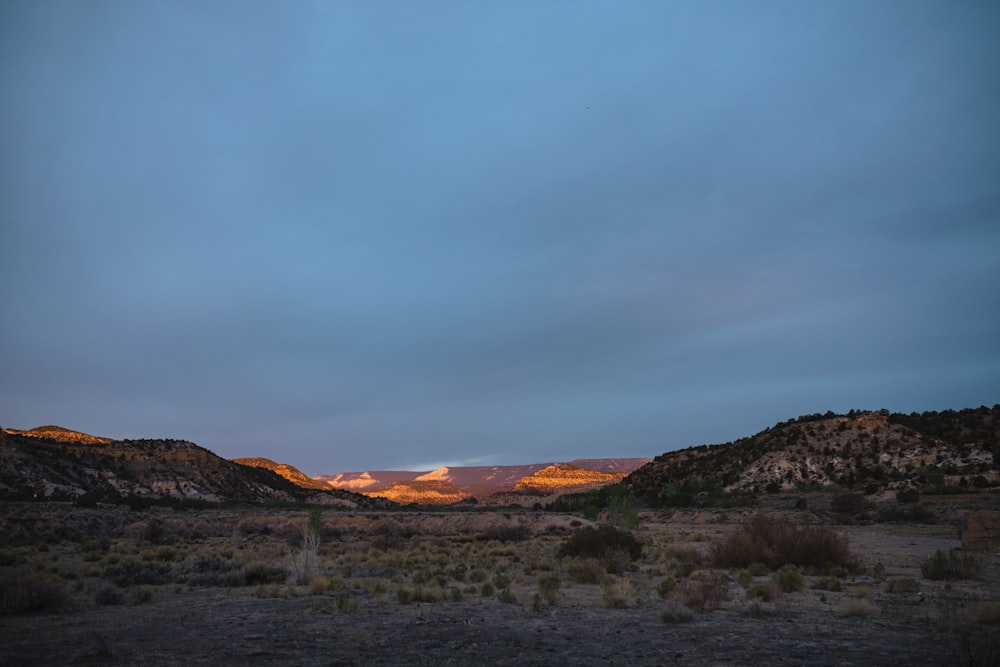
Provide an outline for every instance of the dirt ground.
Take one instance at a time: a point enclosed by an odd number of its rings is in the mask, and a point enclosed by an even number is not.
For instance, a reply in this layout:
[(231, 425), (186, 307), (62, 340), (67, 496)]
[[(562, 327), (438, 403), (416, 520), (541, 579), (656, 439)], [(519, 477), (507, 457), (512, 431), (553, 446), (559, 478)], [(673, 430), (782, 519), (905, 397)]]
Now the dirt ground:
[[(955, 523), (838, 526), (862, 567), (844, 579), (841, 592), (814, 588), (817, 577), (807, 576), (805, 589), (754, 602), (733, 571), (718, 570), (702, 560), (690, 578), (716, 576), (725, 596), (716, 608), (685, 609), (672, 596), (657, 594), (657, 582), (670, 575), (678, 557), (695, 559), (741, 525), (747, 513), (710, 511), (644, 515), (635, 532), (646, 544), (642, 561), (602, 584), (574, 582), (566, 563), (555, 558), (556, 547), (584, 522), (578, 517), (530, 512), (324, 514), (319, 570), (327, 584), (220, 585), (174, 581), (120, 586), (125, 598), (114, 604), (95, 604), (95, 589), (122, 563), (154, 563), (166, 557), (173, 577), (205, 554), (250, 568), (264, 557), (285, 565), (297, 555), (296, 537), (309, 513), (248, 510), (130, 514), (121, 510), (63, 508), (46, 522), (39, 508), (5, 506), (2, 517), (11, 536), (28, 525), (46, 537), (44, 544), (8, 539), (5, 567), (44, 569), (68, 581), (69, 599), (60, 609), (0, 616), (0, 666), (17, 665), (736, 665), (951, 665), (1000, 664), (1000, 591), (995, 554), (983, 555), (988, 565), (978, 580), (949, 582), (923, 579), (919, 565), (936, 552), (961, 546)], [(401, 603), (398, 587), (438, 585), (439, 600)], [(483, 540), (498, 525), (527, 527), (517, 540)], [(544, 576), (560, 580), (558, 596), (542, 604), (537, 595)], [(902, 578), (915, 580), (919, 589), (893, 593), (886, 583)], [(478, 569), (498, 584), (495, 591), (474, 580)], [(625, 591), (617, 602), (608, 602), (613, 583)], [(435, 584), (430, 573), (436, 567), (451, 573)], [(157, 543), (149, 543), (150, 525), (160, 525)], [(82, 538), (79, 528), (102, 534)], [(770, 574), (753, 578), (767, 586)]]

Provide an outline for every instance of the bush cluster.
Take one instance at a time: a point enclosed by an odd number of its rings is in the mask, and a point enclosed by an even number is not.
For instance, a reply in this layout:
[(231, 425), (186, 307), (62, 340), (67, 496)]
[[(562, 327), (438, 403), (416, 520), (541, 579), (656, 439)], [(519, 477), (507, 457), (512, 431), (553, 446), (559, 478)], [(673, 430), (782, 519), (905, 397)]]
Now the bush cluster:
[(779, 522), (763, 515), (755, 515), (738, 531), (715, 546), (715, 562), (722, 567), (747, 567), (755, 563), (763, 563), (774, 571), (787, 564), (824, 571), (836, 566), (852, 569), (854, 564), (846, 539), (829, 528), (813, 526), (800, 527), (787, 523)]
[(935, 580), (952, 580), (975, 579), (982, 571), (982, 560), (973, 554), (956, 551), (946, 552), (939, 550), (921, 564), (921, 572), (925, 578)]
[(606, 558), (613, 555), (625, 554), (633, 561), (639, 559), (642, 554), (642, 546), (630, 532), (618, 529), (611, 526), (601, 526), (597, 527), (585, 527), (576, 531), (560, 547), (557, 555), (561, 558), (567, 557), (582, 558)]
[(48, 610), (57, 610), (65, 604), (67, 598), (61, 582), (56, 578), (44, 572), (30, 571), (18, 571), (0, 576), (0, 614), (17, 614)]

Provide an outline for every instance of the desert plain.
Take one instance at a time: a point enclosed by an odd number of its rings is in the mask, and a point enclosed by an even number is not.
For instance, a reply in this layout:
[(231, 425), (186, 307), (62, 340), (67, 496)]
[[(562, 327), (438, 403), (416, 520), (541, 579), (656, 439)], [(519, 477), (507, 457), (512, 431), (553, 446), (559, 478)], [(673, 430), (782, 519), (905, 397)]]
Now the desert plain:
[[(245, 507), (182, 509), (9, 502), (0, 505), (0, 666), (15, 665), (847, 665), (996, 665), (1000, 661), (1000, 559), (994, 548), (962, 548), (968, 517), (997, 509), (996, 495), (932, 499), (920, 521), (838, 520), (829, 514), (829, 499), (820, 494), (806, 499), (775, 498), (752, 507), (641, 511), (613, 530), (635, 537), (642, 553), (573, 551), (574, 535), (620, 519), (517, 508), (405, 511), (354, 511), (301, 507)], [(852, 565), (826, 568), (722, 565), (719, 547), (752, 526), (754, 517), (802, 531), (816, 529), (848, 546)], [(975, 566), (946, 576), (934, 570), (935, 559)]]

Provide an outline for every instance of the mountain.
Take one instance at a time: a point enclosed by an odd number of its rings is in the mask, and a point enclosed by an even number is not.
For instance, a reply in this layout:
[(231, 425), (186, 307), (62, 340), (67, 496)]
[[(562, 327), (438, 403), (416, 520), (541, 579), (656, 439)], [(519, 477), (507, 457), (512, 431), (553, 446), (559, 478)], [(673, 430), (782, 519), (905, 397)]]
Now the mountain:
[(241, 465), (224, 459), (193, 443), (180, 440), (114, 440), (89, 436), (57, 427), (44, 427), (25, 432), (9, 429), (0, 432), (0, 498), (17, 499), (46, 498), (69, 499), (87, 495), (108, 500), (130, 497), (183, 500), (260, 502), (265, 500), (304, 501), (352, 506), (374, 506), (377, 502), (345, 491), (305, 489), (267, 469)]
[(780, 423), (752, 436), (721, 445), (703, 445), (663, 454), (630, 474), (622, 483), (652, 504), (685, 504), (693, 501), (693, 495), (725, 491), (733, 493), (758, 493), (769, 491), (820, 489), (826, 487), (872, 491), (914, 488), (926, 490), (994, 486), (1000, 484), (1000, 405), (967, 410), (902, 414), (853, 410), (847, 414), (808, 415)]
[[(349, 489), (372, 496), (383, 496), (382, 490), (395, 486), (394, 494), (407, 487), (398, 484), (434, 481), (447, 482), (481, 501), (492, 495), (513, 491), (521, 481), (544, 469), (560, 465), (568, 465), (591, 472), (616, 474), (632, 472), (651, 459), (634, 458), (610, 459), (577, 459), (566, 464), (552, 463), (540, 463), (510, 466), (449, 466), (430, 471), (381, 471), (347, 472), (334, 475), (320, 475), (313, 478), (325, 482), (334, 488)], [(413, 497), (417, 496), (418, 487), (411, 487), (407, 493)]]
[(320, 490), (330, 490), (330, 486), (320, 481), (310, 478), (295, 467), (287, 464), (281, 464), (267, 458), (259, 457), (243, 458), (232, 459), (233, 462), (241, 465), (260, 468), (272, 471), (281, 477), (300, 487), (304, 488)]

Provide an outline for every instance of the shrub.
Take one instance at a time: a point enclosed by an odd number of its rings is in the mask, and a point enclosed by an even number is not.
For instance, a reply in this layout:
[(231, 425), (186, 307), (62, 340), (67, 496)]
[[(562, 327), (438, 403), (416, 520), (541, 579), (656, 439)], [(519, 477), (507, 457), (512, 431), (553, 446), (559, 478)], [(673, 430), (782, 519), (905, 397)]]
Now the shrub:
[(320, 574), (318, 550), (320, 542), (319, 534), (311, 528), (307, 528), (302, 534), (301, 548), (298, 554), (292, 559), (289, 569), (289, 577), (292, 583), (300, 585), (305, 585)]
[(497, 595), (498, 600), (504, 603), (510, 604), (514, 604), (518, 602), (518, 597), (516, 593), (513, 589), (509, 588), (503, 588)]
[(120, 587), (126, 587), (134, 585), (167, 583), (169, 579), (170, 567), (163, 564), (129, 559), (110, 565), (105, 569), (104, 577)]
[(183, 564), (183, 572), (186, 577), (186, 582), (192, 586), (218, 586), (231, 587), (244, 585), (246, 581), (243, 567), (238, 563), (213, 554), (209, 556), (199, 556), (187, 559)]
[(539, 588), (538, 593), (542, 602), (548, 605), (555, 605), (559, 598), (559, 592), (561, 585), (561, 580), (556, 576), (548, 576), (539, 578), (538, 584)]
[(748, 599), (753, 600), (757, 600), (765, 602), (771, 602), (774, 598), (774, 585), (769, 583), (770, 584), (755, 584), (748, 588), (746, 594)]
[(502, 542), (519, 542), (529, 539), (532, 535), (531, 530), (527, 524), (492, 524), (484, 529), (484, 531), (478, 537), (483, 540), (492, 540)]
[(335, 601), (336, 607), (339, 612), (346, 613), (353, 613), (357, 611), (358, 607), (358, 601), (350, 596), (346, 593), (340, 593), (336, 596)]
[(812, 583), (811, 588), (815, 590), (822, 590), (834, 592), (840, 592), (842, 588), (840, 579), (834, 576), (827, 576), (818, 579)]
[(843, 598), (834, 611), (836, 615), (847, 618), (866, 618), (872, 616), (876, 611), (874, 605), (867, 600), (858, 598)]
[(329, 581), (323, 577), (315, 577), (308, 583), (308, 593), (310, 596), (325, 595), (329, 588)]
[(783, 566), (775, 572), (772, 578), (779, 590), (783, 592), (794, 592), (802, 590), (804, 583), (803, 576), (800, 570), (793, 565), (789, 564)]
[(607, 573), (605, 568), (599, 561), (592, 559), (574, 559), (567, 565), (566, 570), (571, 582), (583, 584), (597, 584), (603, 581)]
[(252, 585), (283, 582), (287, 576), (286, 570), (280, 566), (260, 561), (253, 561), (244, 566), (244, 576), (246, 585)]
[(490, 597), (494, 595), (495, 591), (493, 586), (490, 582), (486, 582), (481, 585), (480, 590), (480, 595), (483, 597)]
[(873, 504), (865, 498), (863, 494), (855, 493), (849, 493), (836, 496), (831, 500), (831, 512), (842, 516), (842, 518), (847, 518), (862, 514), (872, 508)]
[(574, 532), (566, 542), (558, 549), (558, 556), (562, 558), (566, 557), (605, 558), (622, 553), (627, 555), (633, 561), (639, 559), (642, 554), (642, 546), (630, 532), (607, 526), (591, 527), (587, 526)]
[(125, 601), (124, 591), (118, 586), (114, 582), (101, 579), (97, 584), (95, 588), (94, 597), (96, 604), (103, 606), (122, 605)]
[(717, 609), (727, 598), (726, 590), (720, 578), (712, 576), (701, 579), (687, 579), (680, 583), (675, 592), (675, 598), (688, 608), (695, 610), (704, 610)]
[(667, 577), (660, 581), (657, 587), (657, 592), (660, 597), (665, 599), (669, 598), (670, 594), (674, 591), (677, 585), (677, 581), (671, 577)]
[(957, 551), (945, 552), (939, 550), (921, 564), (921, 572), (925, 578), (935, 580), (948, 580), (975, 579), (982, 571), (982, 559), (972, 554)]
[(917, 503), (919, 500), (919, 493), (917, 489), (913, 488), (899, 489), (896, 494), (896, 499), (898, 503), (909, 504)]
[(661, 620), (665, 623), (683, 623), (692, 621), (694, 617), (693, 612), (678, 601), (673, 600), (669, 600), (661, 613)]
[(913, 579), (905, 577), (885, 582), (882, 586), (882, 590), (887, 593), (908, 594), (918, 593), (921, 589), (920, 583)]
[(813, 526), (798, 527), (791, 524), (775, 521), (763, 515), (755, 515), (741, 529), (715, 546), (715, 559), (717, 564), (724, 567), (748, 567), (760, 561), (773, 570), (787, 564), (825, 570), (837, 565), (850, 568), (853, 564), (846, 539), (828, 528)]
[(66, 603), (65, 590), (58, 579), (46, 573), (29, 571), (13, 572), (0, 576), (0, 614), (18, 614), (59, 609)]
[(607, 608), (624, 608), (628, 606), (629, 597), (634, 589), (634, 583), (631, 579), (623, 581), (619, 581), (609, 577), (601, 583), (602, 600)]
[(153, 589), (149, 586), (140, 586), (132, 589), (130, 597), (134, 604), (144, 604), (152, 601), (153, 595)]

